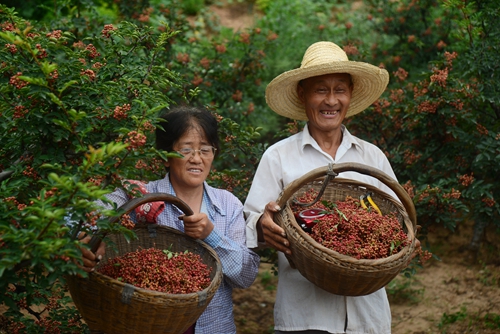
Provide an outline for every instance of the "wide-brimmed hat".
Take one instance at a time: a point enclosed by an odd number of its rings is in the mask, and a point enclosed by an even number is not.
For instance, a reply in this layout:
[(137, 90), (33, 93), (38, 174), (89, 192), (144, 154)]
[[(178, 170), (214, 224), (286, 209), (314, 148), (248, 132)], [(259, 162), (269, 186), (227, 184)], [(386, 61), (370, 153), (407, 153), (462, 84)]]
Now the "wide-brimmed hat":
[(270, 108), (280, 115), (297, 120), (307, 120), (304, 105), (299, 99), (297, 93), (297, 84), (302, 80), (311, 77), (335, 73), (350, 73), (353, 84), (353, 91), (346, 117), (352, 116), (364, 110), (377, 100), (385, 90), (389, 81), (389, 75), (386, 70), (364, 62), (350, 61), (342, 48), (331, 42), (322, 41), (312, 44), (305, 52), (300, 68), (285, 72), (273, 79), (266, 88), (266, 101)]

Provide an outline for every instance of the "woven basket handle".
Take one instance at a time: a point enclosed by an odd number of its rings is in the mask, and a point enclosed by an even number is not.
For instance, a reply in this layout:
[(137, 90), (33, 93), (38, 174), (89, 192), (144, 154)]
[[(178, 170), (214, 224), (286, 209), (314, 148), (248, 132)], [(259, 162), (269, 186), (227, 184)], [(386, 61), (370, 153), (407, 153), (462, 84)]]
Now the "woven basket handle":
[[(185, 215), (189, 216), (193, 214), (193, 212), (189, 206), (183, 201), (177, 197), (169, 194), (163, 193), (148, 193), (140, 197), (131, 199), (118, 208), (118, 211), (124, 211), (124, 214), (128, 214), (133, 210), (143, 204), (150, 202), (160, 201), (164, 201), (172, 204), (179, 208)], [(92, 252), (96, 252), (106, 233), (98, 233), (93, 235), (88, 245), (91, 247)], [(117, 222), (120, 218), (120, 216), (117, 216), (110, 218), (109, 222), (113, 223)]]
[(398, 197), (401, 201), (415, 229), (417, 225), (416, 211), (412, 200), (404, 188), (395, 180), (385, 173), (379, 170), (363, 164), (357, 163), (340, 163), (338, 164), (331, 164), (328, 166), (317, 168), (304, 175), (300, 178), (295, 180), (288, 185), (278, 200), (278, 205), (282, 208), (284, 208), (289, 198), (306, 183), (310, 182), (322, 176), (326, 176), (328, 172), (340, 173), (350, 171), (356, 172), (376, 178), (390, 188)]

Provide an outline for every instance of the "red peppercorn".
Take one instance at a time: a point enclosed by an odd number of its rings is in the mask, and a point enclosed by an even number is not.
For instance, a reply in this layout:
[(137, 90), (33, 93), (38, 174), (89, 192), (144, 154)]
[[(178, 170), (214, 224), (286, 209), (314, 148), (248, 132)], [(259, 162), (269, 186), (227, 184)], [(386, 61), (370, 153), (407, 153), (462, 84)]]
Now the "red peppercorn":
[(176, 294), (185, 294), (200, 291), (209, 286), (211, 281), (210, 276), (211, 269), (204, 263), (199, 255), (191, 252), (178, 253), (152, 248), (140, 249), (134, 252), (130, 252), (114, 258), (110, 260), (98, 268), (97, 271), (112, 278), (131, 284), (137, 287), (162, 292)]
[[(313, 239), (324, 246), (340, 253), (360, 259), (372, 259), (385, 258), (402, 250), (409, 242), (407, 235), (404, 231), (401, 223), (394, 212), (381, 216), (377, 212), (363, 209), (358, 199), (349, 196), (343, 201), (333, 201), (324, 200), (316, 203), (314, 208), (305, 213), (323, 213), (308, 224), (314, 226), (308, 226), (300, 215), (305, 210), (297, 204), (292, 204), (292, 209), (299, 224), (303, 223), (308, 227), (304, 230), (309, 233)], [(298, 198), (297, 202), (308, 203), (315, 199), (318, 194), (315, 190), (311, 189)]]

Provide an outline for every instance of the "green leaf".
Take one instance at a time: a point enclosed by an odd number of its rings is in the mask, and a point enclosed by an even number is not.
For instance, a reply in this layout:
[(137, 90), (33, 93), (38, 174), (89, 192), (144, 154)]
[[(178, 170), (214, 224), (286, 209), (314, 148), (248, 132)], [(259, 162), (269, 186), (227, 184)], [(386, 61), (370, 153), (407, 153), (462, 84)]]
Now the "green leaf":
[(60, 106), (63, 106), (63, 102), (57, 97), (53, 93), (49, 92), (47, 95), (50, 97), (51, 101)]
[(71, 126), (66, 122), (62, 120), (58, 119), (54, 119), (53, 122), (54, 123), (58, 125), (67, 130), (71, 130)]
[(41, 63), (41, 67), (42, 71), (45, 75), (48, 75), (58, 68), (56, 63), (50, 63), (46, 61), (45, 61)]
[(20, 79), (24, 81), (28, 82), (32, 84), (44, 87), (48, 87), (47, 82), (45, 79), (46, 78), (35, 78), (21, 75), (19, 78)]
[(183, 156), (177, 152), (169, 152), (160, 150), (152, 149), (165, 161), (167, 161), (169, 157), (170, 158), (183, 158)]
[(78, 81), (74, 80), (72, 80), (67, 82), (63, 85), (63, 86), (59, 91), (60, 96), (67, 88), (68, 88), (73, 85), (78, 84)]
[(87, 117), (87, 113), (86, 113), (82, 111), (78, 112), (74, 109), (70, 109), (68, 112), (68, 113), (72, 120), (76, 122)]
[(113, 156), (119, 153), (125, 149), (129, 145), (122, 143), (109, 143), (103, 147), (107, 155), (112, 156)]

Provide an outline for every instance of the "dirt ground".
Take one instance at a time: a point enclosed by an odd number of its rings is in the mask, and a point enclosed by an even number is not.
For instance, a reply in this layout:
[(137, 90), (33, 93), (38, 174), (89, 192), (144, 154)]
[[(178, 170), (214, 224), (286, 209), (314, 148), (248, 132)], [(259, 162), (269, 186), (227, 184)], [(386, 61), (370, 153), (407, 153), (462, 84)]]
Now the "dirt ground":
[(228, 4), (228, 1), (222, 1), (221, 4), (223, 5), (211, 5), (208, 10), (217, 18), (219, 24), (225, 27), (232, 28), (234, 31), (243, 30), (246, 28), (251, 27), (254, 21), (254, 16), (258, 15), (254, 6), (250, 3), (236, 3)]
[[(467, 251), (460, 251), (468, 243), (472, 235), (472, 226), (463, 226), (454, 233), (441, 229), (433, 231), (429, 236), (432, 252), (441, 260), (431, 259), (410, 280), (399, 276), (387, 286), (391, 305), (393, 334), (458, 333), (476, 333), (487, 334), (500, 333), (500, 255), (499, 250), (500, 238), (496, 232), (492, 230), (487, 232), (487, 241), (483, 246), (478, 258), (474, 260)], [(272, 333), (273, 323), (273, 306), (278, 281), (271, 273), (271, 264), (262, 264), (259, 276), (250, 289), (234, 291), (235, 317), (239, 333), (251, 334)]]

